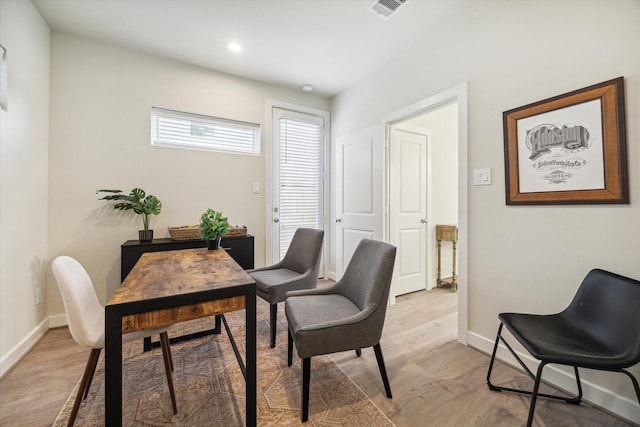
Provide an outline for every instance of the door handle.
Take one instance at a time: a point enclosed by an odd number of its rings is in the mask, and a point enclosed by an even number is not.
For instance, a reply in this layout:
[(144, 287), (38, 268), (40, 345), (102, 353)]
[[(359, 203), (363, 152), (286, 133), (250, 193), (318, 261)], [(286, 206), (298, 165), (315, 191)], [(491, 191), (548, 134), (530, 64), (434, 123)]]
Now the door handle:
[(421, 219), (421, 223), (425, 224), (429, 222), (425, 219)]
[(337, 223), (341, 223), (342, 221), (342, 219), (340, 218), (336, 218), (335, 222)]
[(279, 222), (279, 218), (275, 217), (273, 220), (274, 223), (278, 223)]

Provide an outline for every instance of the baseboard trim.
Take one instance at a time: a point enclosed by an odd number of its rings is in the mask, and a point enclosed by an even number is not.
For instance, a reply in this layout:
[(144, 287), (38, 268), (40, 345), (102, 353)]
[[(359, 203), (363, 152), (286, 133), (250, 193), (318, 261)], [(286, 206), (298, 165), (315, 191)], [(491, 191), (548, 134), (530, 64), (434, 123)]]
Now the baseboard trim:
[(7, 355), (0, 360), (0, 379), (4, 377), (31, 349), (45, 334), (49, 328), (49, 319), (45, 318), (42, 322), (35, 327), (26, 337), (7, 353)]
[[(627, 420), (636, 424), (640, 418), (640, 407), (635, 400), (581, 378), (583, 393), (583, 400), (590, 404)], [(555, 365), (547, 365), (544, 370), (543, 377), (544, 381), (570, 393), (575, 393), (576, 388), (574, 374), (566, 372)], [(492, 354), (495, 341), (472, 332), (468, 332), (468, 345), (490, 356)], [(518, 370), (523, 370), (505, 346), (501, 344), (498, 348), (497, 359)], [(528, 354), (516, 352), (528, 368), (535, 373), (539, 362)], [(610, 373), (610, 375), (619, 375), (630, 382), (623, 374)]]
[(51, 316), (49, 318), (49, 328), (54, 328), (67, 326), (68, 324), (66, 314), (62, 314)]

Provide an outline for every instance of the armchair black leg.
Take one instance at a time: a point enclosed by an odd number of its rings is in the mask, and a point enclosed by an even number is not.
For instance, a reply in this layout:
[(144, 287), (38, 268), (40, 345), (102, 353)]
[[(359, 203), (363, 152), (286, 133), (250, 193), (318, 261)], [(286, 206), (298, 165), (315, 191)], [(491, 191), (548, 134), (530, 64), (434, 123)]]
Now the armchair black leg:
[(387, 375), (383, 357), (379, 343), (374, 346), (374, 349), (379, 368), (381, 374), (385, 389), (386, 395), (388, 398), (392, 398), (392, 395)]
[(355, 350), (356, 352), (357, 357), (361, 357), (362, 352), (361, 349), (357, 349)]
[(302, 411), (301, 418), (302, 422), (306, 422), (308, 419), (309, 398), (310, 380), (310, 374), (311, 358), (307, 357), (302, 360), (303, 375), (302, 388)]
[(276, 335), (277, 311), (277, 303), (275, 304), (271, 304), (270, 307), (270, 347), (273, 348), (275, 347)]
[(292, 364), (293, 341), (293, 338), (291, 334), (290, 330), (288, 330), (288, 345), (287, 362), (288, 366), (291, 366)]

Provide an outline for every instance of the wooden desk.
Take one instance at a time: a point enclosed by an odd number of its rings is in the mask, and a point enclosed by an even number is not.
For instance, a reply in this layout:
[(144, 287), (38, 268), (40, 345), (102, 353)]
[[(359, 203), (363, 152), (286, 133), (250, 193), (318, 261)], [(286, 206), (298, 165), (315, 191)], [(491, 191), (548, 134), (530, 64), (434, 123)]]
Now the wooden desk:
[(255, 282), (224, 250), (189, 249), (185, 250), (144, 253), (105, 307), (105, 426), (122, 426), (122, 333), (157, 327), (246, 308), (246, 352), (245, 356), (246, 402), (246, 426), (256, 426), (256, 305)]
[[(170, 238), (160, 238), (147, 242), (141, 242), (138, 240), (128, 240), (121, 245), (121, 283), (123, 281), (139, 259), (143, 253), (149, 252), (203, 248), (207, 247), (207, 240), (174, 240)], [(221, 245), (238, 264), (245, 269), (254, 269), (254, 236), (249, 234), (245, 236), (222, 237)]]
[[(143, 254), (149, 252), (169, 251), (174, 250), (204, 248), (208, 245), (206, 240), (175, 240), (168, 238), (161, 238), (146, 242), (141, 242), (137, 240), (128, 240), (121, 245), (121, 282), (123, 282)], [(254, 268), (254, 236), (249, 234), (244, 236), (223, 237), (221, 241), (222, 248), (245, 270)], [(174, 336), (170, 338), (170, 343), (175, 344), (186, 340), (203, 337), (212, 334), (219, 334), (221, 330), (221, 317), (216, 315), (214, 328), (201, 331), (181, 336)], [(161, 345), (159, 341), (153, 342), (150, 336), (144, 339), (143, 350), (148, 351)]]

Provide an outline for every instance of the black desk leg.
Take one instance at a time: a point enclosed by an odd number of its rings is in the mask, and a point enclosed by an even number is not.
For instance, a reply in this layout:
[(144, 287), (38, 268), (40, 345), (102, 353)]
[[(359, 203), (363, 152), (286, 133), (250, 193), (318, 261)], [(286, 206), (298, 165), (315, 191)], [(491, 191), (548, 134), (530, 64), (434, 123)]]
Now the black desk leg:
[(246, 379), (246, 427), (255, 427), (257, 422), (257, 404), (256, 351), (256, 299), (255, 290), (253, 289), (246, 294)]
[(105, 320), (105, 426), (122, 426), (122, 325), (122, 317), (117, 313), (111, 313), (107, 306)]
[(221, 332), (221, 315), (215, 315), (215, 325), (213, 330), (213, 334), (220, 334)]
[[(179, 336), (175, 336), (170, 339), (170, 344), (174, 344), (193, 339), (199, 338), (213, 334), (221, 334), (221, 315), (215, 315), (215, 319), (214, 328), (185, 335)], [(154, 348), (160, 347), (160, 341), (152, 341), (151, 337), (145, 337), (143, 340), (143, 351), (147, 352)]]

